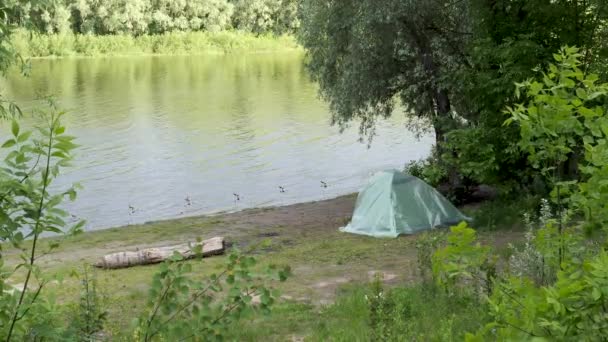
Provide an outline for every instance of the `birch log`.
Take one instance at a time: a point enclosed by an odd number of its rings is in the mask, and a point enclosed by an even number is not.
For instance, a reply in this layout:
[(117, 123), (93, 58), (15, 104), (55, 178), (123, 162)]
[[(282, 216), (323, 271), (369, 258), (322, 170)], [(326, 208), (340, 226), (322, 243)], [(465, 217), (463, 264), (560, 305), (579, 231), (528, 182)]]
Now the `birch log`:
[(122, 268), (140, 265), (159, 263), (171, 257), (175, 251), (179, 253), (186, 259), (195, 257), (196, 253), (192, 249), (198, 245), (202, 245), (202, 256), (205, 257), (213, 255), (223, 254), (225, 249), (223, 237), (215, 237), (213, 238), (194, 243), (188, 243), (170, 246), (143, 249), (138, 251), (131, 251), (119, 252), (106, 255), (98, 260), (94, 265), (95, 267), (110, 269)]

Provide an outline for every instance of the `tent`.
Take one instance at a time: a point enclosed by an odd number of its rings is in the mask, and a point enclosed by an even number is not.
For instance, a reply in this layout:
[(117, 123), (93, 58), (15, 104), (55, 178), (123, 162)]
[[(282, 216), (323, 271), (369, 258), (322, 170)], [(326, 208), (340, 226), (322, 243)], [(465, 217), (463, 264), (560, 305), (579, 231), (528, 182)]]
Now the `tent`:
[(464, 220), (470, 220), (435, 189), (420, 179), (396, 170), (389, 170), (376, 173), (359, 194), (356, 203), (354, 212), (350, 224), (340, 229), (341, 231), (378, 237), (396, 237), (402, 234), (411, 234), (436, 227), (456, 224)]

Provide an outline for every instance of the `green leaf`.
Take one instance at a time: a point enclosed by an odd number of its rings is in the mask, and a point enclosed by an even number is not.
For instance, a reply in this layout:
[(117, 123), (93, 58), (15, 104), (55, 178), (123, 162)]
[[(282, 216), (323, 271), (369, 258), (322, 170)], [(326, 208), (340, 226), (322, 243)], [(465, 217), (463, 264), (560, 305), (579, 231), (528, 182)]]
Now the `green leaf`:
[(578, 97), (582, 100), (588, 99), (587, 98), (587, 94), (585, 90), (581, 88), (576, 88), (576, 93), (577, 97)]
[(64, 152), (60, 151), (56, 151), (51, 154), (51, 156), (56, 157), (63, 159), (69, 158), (68, 157)]
[(12, 120), (12, 125), (11, 130), (14, 137), (18, 137), (20, 128), (18, 122), (16, 120)]
[(18, 142), (21, 143), (25, 141), (30, 137), (32, 133), (31, 131), (27, 131), (20, 134), (17, 139)]
[(59, 142), (53, 145), (54, 150), (55, 149), (57, 149), (67, 153), (68, 152), (77, 147), (78, 145), (75, 144), (71, 142)]
[(79, 234), (83, 232), (83, 228), (86, 222), (85, 220), (82, 220), (80, 221), (69, 229), (68, 233), (71, 235), (75, 235)]
[(13, 139), (9, 139), (11, 140), (7, 140), (0, 148), (9, 148), (15, 145), (16, 143), (17, 142)]

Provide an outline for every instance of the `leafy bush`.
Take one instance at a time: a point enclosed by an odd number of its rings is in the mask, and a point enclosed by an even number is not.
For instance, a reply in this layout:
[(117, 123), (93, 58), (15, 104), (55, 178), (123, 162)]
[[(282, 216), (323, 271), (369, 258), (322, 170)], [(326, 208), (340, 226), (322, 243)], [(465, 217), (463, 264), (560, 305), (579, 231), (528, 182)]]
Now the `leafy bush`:
[(427, 183), (434, 187), (436, 187), (443, 183), (447, 180), (447, 171), (443, 165), (439, 161), (434, 150), (431, 155), (427, 158), (422, 160), (416, 161), (411, 161), (405, 168), (405, 172), (410, 174), (423, 180)]
[(608, 93), (608, 83), (600, 84), (598, 75), (585, 73), (580, 68), (582, 56), (575, 47), (564, 47), (554, 57), (557, 64), (551, 64), (540, 80), (529, 80), (517, 85), (517, 96), (523, 96), (526, 102), (507, 109), (511, 117), (507, 119), (506, 124), (517, 122), (521, 131), (520, 148), (528, 154), (529, 161), (542, 174), (553, 189), (552, 198), (559, 204), (570, 201), (572, 206), (584, 214), (586, 220), (590, 225), (601, 226), (608, 224), (608, 215), (605, 209), (605, 204), (608, 200), (608, 187), (605, 180), (608, 176), (608, 146), (606, 142), (608, 135), (608, 117), (605, 106)]
[(523, 219), (524, 213), (531, 211), (536, 211), (540, 204), (538, 197), (525, 194), (521, 194), (517, 197), (506, 197), (500, 196), (496, 199), (480, 203), (478, 207), (474, 210), (467, 208), (462, 209), (474, 219), (472, 225), (479, 231), (513, 230), (514, 229), (525, 228), (523, 224)]
[(489, 302), (493, 321), (475, 334), (466, 336), (468, 341), (503, 340), (537, 340), (541, 339), (567, 341), (571, 340), (586, 341), (603, 341), (608, 333), (608, 314), (605, 309), (608, 304), (608, 254), (602, 250), (598, 256), (566, 271), (560, 271), (557, 276), (557, 282), (552, 286), (537, 288), (528, 278), (512, 277), (499, 284), (500, 290), (495, 291)]
[(87, 342), (98, 340), (99, 335), (103, 332), (104, 325), (107, 319), (108, 312), (105, 310), (103, 298), (99, 293), (95, 271), (90, 269), (90, 266), (85, 265), (82, 270), (80, 299), (77, 308), (71, 312), (69, 331), (70, 335), (75, 337), (79, 341)]
[(490, 247), (482, 246), (476, 240), (476, 234), (474, 230), (468, 227), (465, 221), (460, 224), (450, 228), (450, 232), (447, 237), (447, 245), (434, 252), (432, 260), (433, 274), (436, 284), (451, 293), (457, 292), (462, 289), (472, 288), (476, 293), (491, 293), (492, 289), (492, 283), (496, 275), (496, 258), (490, 254)]
[(510, 244), (511, 253), (508, 264), (510, 273), (514, 276), (519, 277), (526, 277), (534, 281), (538, 285), (551, 283), (556, 270), (548, 267), (542, 255), (534, 245), (535, 239), (535, 232), (533, 226), (529, 226), (528, 230), (526, 231), (524, 244), (521, 248), (517, 248)]
[(370, 312), (371, 341), (461, 341), (467, 331), (482, 327), (486, 319), (487, 308), (477, 298), (460, 294), (456, 295), (448, 295), (432, 284), (417, 285), (389, 290), (383, 289), (380, 282), (375, 282), (371, 288), (371, 293), (366, 296)]
[[(263, 285), (271, 277), (284, 281), (290, 272), (287, 268), (279, 270), (271, 266), (265, 274), (257, 275), (253, 273), (252, 268), (256, 263), (255, 258), (243, 255), (235, 251), (229, 257), (222, 271), (202, 280), (193, 278), (191, 264), (180, 262), (184, 259), (178, 254), (174, 255), (170, 261), (162, 264), (158, 273), (155, 274), (149, 293), (147, 309), (138, 320), (138, 327), (132, 339), (141, 341), (164, 340), (178, 340), (196, 338), (206, 341), (221, 340), (231, 328), (231, 324), (253, 311), (269, 312), (278, 294)], [(254, 302), (254, 298), (260, 299)]]
[[(12, 137), (4, 142), (2, 146), (7, 152), (0, 174), (0, 242), (7, 242), (21, 250), (21, 262), (11, 271), (3, 268), (0, 272), (0, 338), (8, 341), (48, 337), (56, 328), (52, 316), (53, 306), (39, 296), (43, 289), (51, 279), (36, 263), (41, 253), (40, 236), (50, 233), (61, 234), (68, 225), (65, 219), (69, 214), (59, 207), (64, 198), (75, 199), (76, 195), (75, 186), (53, 195), (49, 190), (53, 181), (64, 167), (69, 166), (72, 151), (76, 146), (73, 142), (74, 138), (65, 134), (65, 128), (60, 121), (63, 114), (52, 107), (49, 113), (39, 112), (46, 124), (37, 128), (37, 134), (33, 135), (32, 131), (23, 131), (16, 120), (12, 121), (11, 129)], [(20, 268), (25, 272), (23, 285), (11, 292), (4, 291), (9, 285), (9, 281)], [(85, 221), (81, 221), (66, 230), (70, 234), (76, 234), (82, 227)], [(53, 242), (44, 247), (43, 253), (48, 253), (58, 245)]]
[(417, 261), (418, 271), (424, 283), (431, 283), (433, 273), (432, 268), (432, 264), (433, 256), (436, 251), (445, 241), (445, 234), (441, 231), (430, 231), (421, 233), (416, 240)]
[(498, 184), (498, 178), (496, 174), (499, 170), (499, 165), (496, 161), (497, 154), (496, 147), (491, 143), (481, 143), (482, 141), (491, 140), (486, 137), (487, 132), (479, 128), (469, 128), (465, 129), (459, 129), (451, 131), (446, 137), (445, 150), (450, 152), (444, 153), (441, 157), (444, 162), (457, 168), (459, 172), (462, 176), (472, 180), (478, 184)]
[[(608, 314), (605, 310), (608, 304), (608, 253), (587, 248), (579, 230), (566, 229), (558, 234), (553, 219), (547, 219), (546, 226), (529, 233), (524, 250), (515, 255), (517, 267), (509, 268), (497, 278), (492, 267), (487, 267), (487, 260), (493, 260), (490, 250), (479, 245), (476, 241), (474, 231), (465, 226), (453, 227), (448, 237), (448, 245), (434, 253), (433, 268), (439, 285), (448, 290), (448, 294), (463, 295), (463, 284), (478, 287), (479, 283), (486, 284), (491, 318), (489, 323), (475, 333), (466, 335), (469, 341), (497, 340), (501, 341), (545, 339), (599, 341), (608, 331)], [(545, 219), (549, 217), (546, 210), (542, 215)], [(550, 274), (557, 274), (553, 279)]]

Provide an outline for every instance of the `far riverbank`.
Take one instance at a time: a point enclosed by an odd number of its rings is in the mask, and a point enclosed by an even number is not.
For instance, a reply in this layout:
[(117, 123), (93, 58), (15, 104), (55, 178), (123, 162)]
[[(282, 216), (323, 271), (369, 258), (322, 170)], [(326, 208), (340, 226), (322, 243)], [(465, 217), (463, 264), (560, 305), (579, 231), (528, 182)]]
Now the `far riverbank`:
[(63, 34), (37, 34), (19, 30), (14, 33), (13, 45), (19, 55), (24, 58), (90, 57), (115, 56), (183, 55), (196, 55), (238, 53), (265, 53), (295, 51), (303, 51), (292, 36), (286, 35), (279, 36), (270, 34), (260, 35), (238, 31), (204, 32), (173, 32), (164, 34), (135, 36), (127, 35), (87, 35), (67, 33)]

